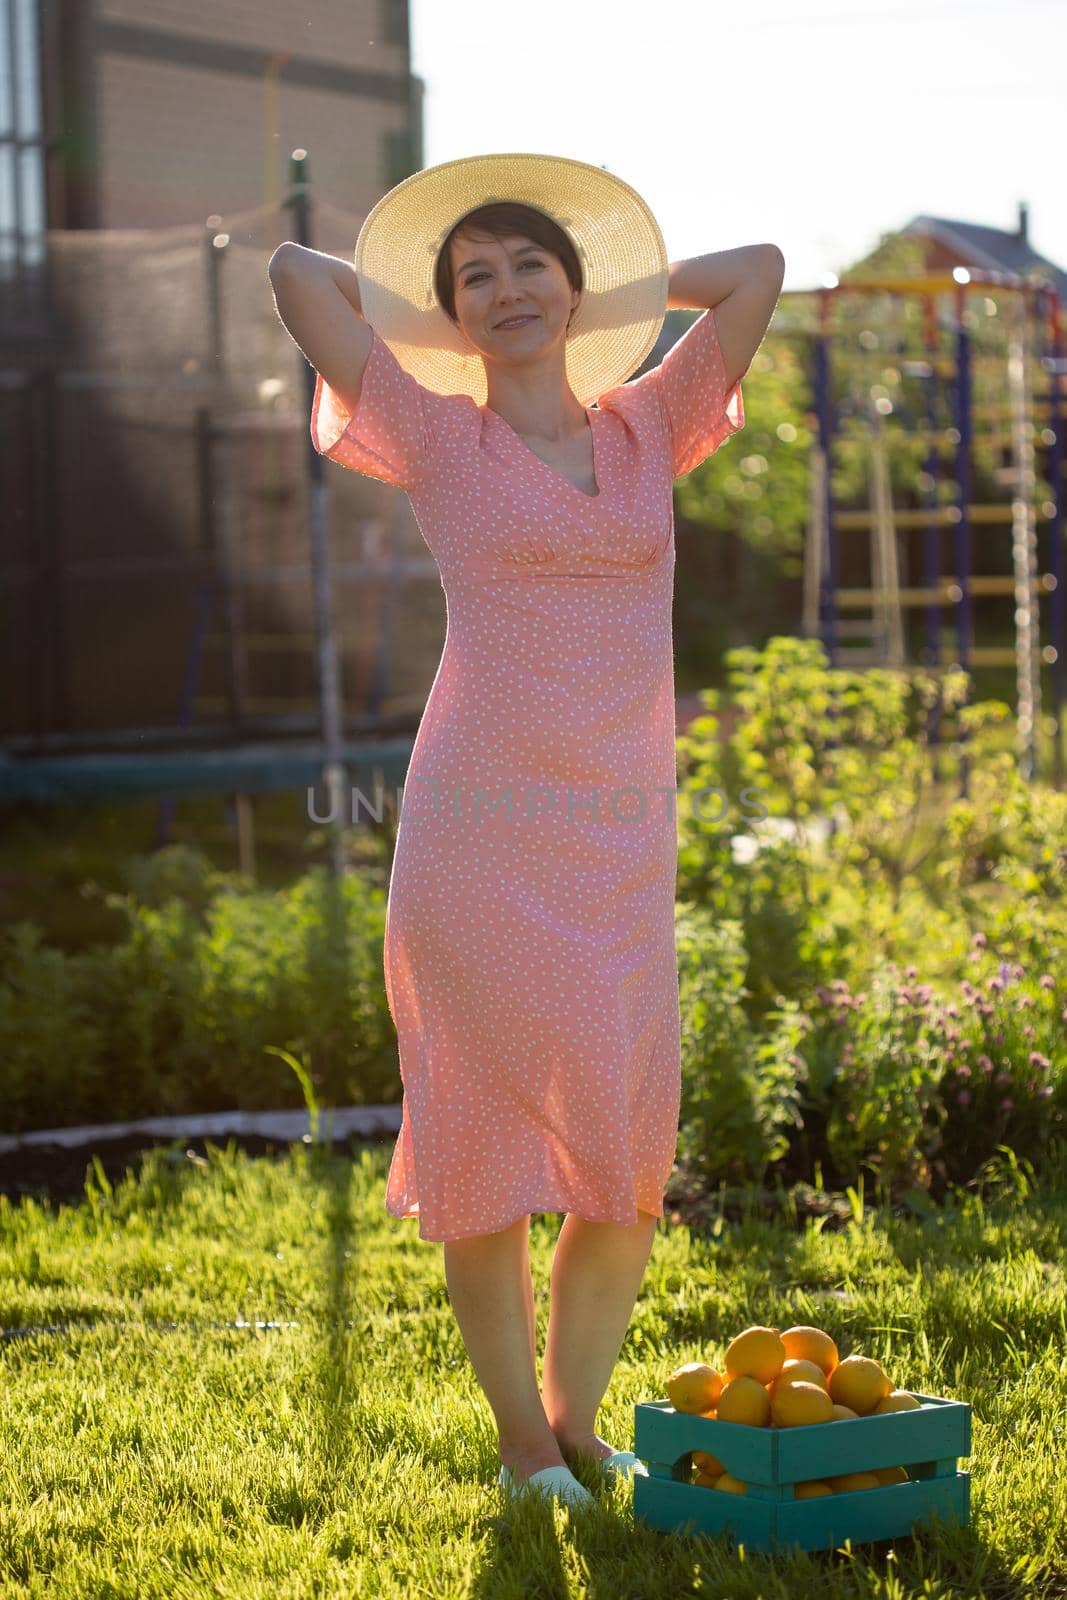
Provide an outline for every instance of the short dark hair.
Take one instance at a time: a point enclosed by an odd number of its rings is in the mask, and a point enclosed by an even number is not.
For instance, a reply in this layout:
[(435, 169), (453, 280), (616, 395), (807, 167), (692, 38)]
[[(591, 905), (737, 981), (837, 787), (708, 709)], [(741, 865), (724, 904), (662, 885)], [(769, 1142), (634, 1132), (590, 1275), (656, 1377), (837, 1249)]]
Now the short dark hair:
[(435, 264), (434, 283), (439, 302), (451, 321), (458, 323), (455, 308), (455, 288), (451, 252), (452, 239), (461, 232), (501, 239), (508, 235), (523, 234), (560, 260), (572, 288), (584, 290), (582, 270), (576, 251), (567, 233), (545, 213), (519, 202), (494, 202), (479, 207), (460, 218), (446, 237)]

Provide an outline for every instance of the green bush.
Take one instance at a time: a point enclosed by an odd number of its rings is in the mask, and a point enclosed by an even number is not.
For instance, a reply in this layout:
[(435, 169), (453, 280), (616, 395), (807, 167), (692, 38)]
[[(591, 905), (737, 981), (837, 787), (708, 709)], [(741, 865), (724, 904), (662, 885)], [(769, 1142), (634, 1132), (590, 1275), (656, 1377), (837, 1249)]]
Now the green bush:
[(720, 919), (705, 908), (679, 906), (676, 910), (676, 944), (678, 953), (682, 1051), (682, 1092), (678, 1160), (708, 1176), (740, 1182), (779, 1159), (789, 1147), (787, 1128), (797, 1120), (797, 1073), (795, 1064), (780, 1054), (770, 1054), (753, 1031), (745, 1011), (743, 981), (746, 957), (739, 923)]
[[(890, 671), (831, 669), (820, 641), (775, 637), (762, 652), (746, 648), (728, 653), (735, 699), (742, 715), (730, 739), (719, 741), (714, 714), (697, 719), (679, 740), (682, 793), (679, 886), (683, 897), (707, 903), (721, 883), (725, 841), (743, 839), (761, 849), (776, 836), (790, 839), (798, 850), (785, 864), (795, 883), (796, 905), (813, 921), (829, 901), (825, 874), (858, 896), (880, 898), (897, 909), (906, 883), (921, 884), (935, 903), (944, 894), (947, 860), (960, 880), (968, 875), (958, 858), (974, 840), (940, 814), (949, 803), (935, 789), (931, 738), (936, 702), (958, 712), (969, 729), (970, 758), (981, 767), (997, 758), (992, 733), (1008, 711), (998, 701), (966, 707), (968, 680), (963, 673), (905, 678)], [(727, 805), (721, 820), (704, 820), (692, 798), (704, 788), (719, 789)], [(1022, 779), (1006, 780), (998, 769), (1021, 808)], [(715, 691), (703, 695), (710, 712), (719, 701)]]
[(183, 847), (159, 852), (151, 870), (139, 863), (128, 875), (140, 888), (104, 897), (126, 920), (125, 937), (69, 957), (46, 948), (32, 923), (5, 930), (0, 951), (0, 1093), (9, 1132), (64, 1120), (106, 1121), (178, 1111), (303, 1105), (303, 1098), (293, 1074), (269, 1047), (281, 1048), (306, 1061), (317, 1099), (325, 1103), (385, 1103), (399, 1098), (394, 1031), (381, 976), (386, 894), (354, 873), (335, 883), (322, 866), (314, 868), (292, 887), (275, 893), (259, 890), (240, 877), (220, 874)]
[(2, 1132), (9, 1133), (76, 1120), (75, 1112), (96, 1099), (91, 1086), (98, 1062), (106, 1056), (100, 1013), (80, 962), (44, 945), (42, 932), (34, 923), (22, 922), (0, 931), (2, 971), (0, 982), (0, 1103), (3, 1107)]
[[(1001, 962), (980, 988), (964, 977), (953, 997), (940, 996), (912, 965), (902, 975), (895, 963), (876, 970), (868, 988), (854, 992), (843, 978), (813, 995), (800, 1045), (806, 1076), (802, 1108), (809, 1139), (823, 1144), (838, 1183), (854, 1182), (864, 1166), (889, 1185), (904, 1183), (929, 1188), (932, 1169), (946, 1182), (967, 1182), (1003, 1144), (1039, 1166), (1052, 1141), (1067, 1131), (1067, 1053), (1063, 1045), (1066, 991), (1048, 972), (1028, 981), (1023, 967)], [(975, 959), (986, 951), (985, 937), (976, 936)], [(822, 1149), (809, 1148), (810, 1162), (823, 1155)]]
[[(1011, 757), (994, 745), (1007, 708), (995, 703), (970, 706), (965, 675), (949, 674), (941, 689), (969, 732), (970, 781), (964, 798), (935, 783), (931, 732), (938, 685), (928, 676), (831, 670), (819, 641), (773, 638), (764, 651), (731, 651), (733, 689), (744, 714), (730, 738), (720, 740), (716, 693), (703, 695), (707, 711), (680, 739), (679, 897), (698, 920), (680, 923), (706, 942), (706, 962), (730, 997), (704, 1001), (713, 1026), (702, 1056), (707, 1081), (730, 1083), (724, 1098), (747, 1131), (762, 1076), (764, 1103), (783, 1109), (791, 1072), (796, 1077), (795, 1111), (786, 1166), (809, 1175), (826, 1165), (837, 1183), (854, 1183), (865, 1166), (889, 1184), (965, 1181), (1003, 1144), (1038, 1162), (1061, 1127), (1067, 1066), (1061, 1041), (1067, 1013), (1052, 977), (1067, 970), (1067, 796), (1021, 778)], [(976, 1009), (958, 984), (969, 955), (989, 942), (1003, 969), (1041, 974), (1018, 1010), (1002, 1016), (995, 987)], [(730, 1146), (754, 1176), (767, 1149), (748, 1131)], [(742, 1013), (753, 1031), (720, 1040), (724, 1017)], [(709, 1135), (704, 1163), (709, 1180), (721, 1170)], [(738, 930), (726, 950), (718, 928)], [(732, 1069), (720, 1059), (731, 1049), (738, 1053)]]

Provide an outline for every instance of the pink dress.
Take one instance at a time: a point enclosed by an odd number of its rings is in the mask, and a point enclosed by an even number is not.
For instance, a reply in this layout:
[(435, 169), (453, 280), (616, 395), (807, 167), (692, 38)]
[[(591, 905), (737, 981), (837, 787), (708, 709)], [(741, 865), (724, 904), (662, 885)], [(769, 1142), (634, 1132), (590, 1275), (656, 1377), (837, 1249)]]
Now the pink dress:
[(421, 1239), (443, 1241), (502, 1230), (530, 1212), (569, 1212), (630, 1225), (641, 1211), (659, 1216), (676, 1149), (681, 1084), (679, 995), (674, 920), (677, 855), (675, 716), (672, 609), (675, 556), (672, 485), (745, 424), (740, 379), (727, 392), (714, 312), (699, 317), (654, 369), (603, 394), (589, 410), (598, 494), (589, 497), (539, 458), (498, 414), (468, 396), (433, 393), (408, 375), (376, 332), (354, 414), (318, 374), (310, 426), (315, 448), (341, 465), (404, 489), (441, 576), (448, 616), (444, 647), (413, 747), (403, 793), (387, 907), (383, 976), (397, 1036), (403, 1092), (402, 1123), (388, 1173), (385, 1207), (395, 1218), (417, 1217)]

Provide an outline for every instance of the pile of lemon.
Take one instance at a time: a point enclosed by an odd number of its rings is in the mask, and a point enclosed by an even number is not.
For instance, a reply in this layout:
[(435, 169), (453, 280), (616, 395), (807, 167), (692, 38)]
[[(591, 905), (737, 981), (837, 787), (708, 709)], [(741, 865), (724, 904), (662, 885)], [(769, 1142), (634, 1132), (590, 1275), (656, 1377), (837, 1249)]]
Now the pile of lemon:
[[(825, 1331), (804, 1324), (781, 1331), (758, 1325), (745, 1329), (730, 1342), (725, 1353), (725, 1377), (711, 1365), (692, 1361), (677, 1368), (667, 1380), (666, 1391), (674, 1410), (757, 1427), (803, 1426), (922, 1408), (911, 1392), (895, 1387), (878, 1360), (854, 1353), (841, 1361), (836, 1343)], [(800, 1499), (908, 1481), (908, 1472), (899, 1466), (797, 1482), (794, 1493)], [(747, 1494), (747, 1483), (728, 1472), (720, 1461), (707, 1452), (693, 1451), (694, 1484), (736, 1494)]]

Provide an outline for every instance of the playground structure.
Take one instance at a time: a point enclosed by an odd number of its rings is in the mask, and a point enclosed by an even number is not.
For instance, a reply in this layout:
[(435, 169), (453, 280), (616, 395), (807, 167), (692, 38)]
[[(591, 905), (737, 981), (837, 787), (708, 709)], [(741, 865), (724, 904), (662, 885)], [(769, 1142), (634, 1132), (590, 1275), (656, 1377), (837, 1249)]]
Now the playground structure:
[[(271, 249), (283, 236), (311, 244), (310, 192), (305, 153), (297, 151), (286, 203), (141, 241), (151, 272), (119, 281), (114, 266), (135, 261), (137, 238), (123, 233), (100, 278), (100, 299), (116, 281), (114, 315), (98, 315), (100, 347), (122, 372), (6, 371), (2, 387), (28, 405), (36, 487), (28, 497), (26, 556), (6, 563), (10, 594), (24, 584), (33, 644), (53, 680), (69, 657), (62, 608), (52, 617), (51, 596), (64, 587), (65, 529), (56, 530), (57, 420), (71, 390), (143, 388), (145, 407), (118, 419), (142, 456), (155, 438), (181, 441), (190, 532), (181, 551), (138, 550), (134, 557), (76, 549), (78, 574), (103, 590), (129, 573), (175, 585), (173, 616), (184, 629), (184, 664), (170, 724), (108, 729), (107, 733), (52, 733), (45, 717), (0, 748), (0, 796), (50, 799), (155, 796), (160, 803), (157, 843), (166, 843), (175, 794), (233, 796), (239, 866), (254, 875), (252, 793), (325, 789), (315, 813), (333, 812), (332, 864), (341, 870), (342, 796), (359, 787), (369, 802), (402, 784), (430, 671), (416, 674), (408, 697), (389, 693), (395, 641), (410, 624), (402, 608), (406, 583), (439, 583), (430, 555), (404, 553), (400, 536), (409, 518), (401, 491), (329, 471), (311, 444), (308, 422), (314, 373), (291, 346), (271, 306), (265, 268)], [(805, 574), (804, 631), (822, 637), (832, 665), (867, 662), (906, 671), (902, 612), (906, 606), (926, 606), (928, 671), (991, 664), (1009, 657), (973, 640), (972, 597), (1002, 595), (1015, 599), (1016, 715), (1025, 773), (1034, 778), (1041, 660), (1052, 667), (1057, 782), (1062, 777), (1063, 552), (1060, 306), (1054, 291), (1010, 276), (960, 272), (948, 277), (862, 280), (783, 296), (769, 335), (800, 333), (811, 341), (811, 387), (816, 428)], [(918, 294), (924, 309), (925, 352), (909, 358), (900, 339), (889, 354), (900, 369), (898, 389), (833, 403), (831, 305), (845, 296), (882, 297), (892, 310)], [(1006, 406), (975, 408), (971, 378), (973, 333), (965, 313), (969, 295), (996, 289), (1014, 309), (1009, 332)], [(970, 501), (972, 425), (1002, 415), (1010, 419), (1012, 503), (974, 507)], [(829, 465), (840, 421), (851, 414), (867, 418), (871, 509), (842, 511), (831, 503)], [(140, 375), (146, 352), (129, 331), (130, 285), (161, 284), (167, 314), (185, 318), (169, 350), (150, 351), (158, 373)], [(340, 645), (361, 631), (335, 622), (343, 582), (371, 597), (359, 709), (344, 712)], [(293, 497), (301, 538), (297, 553), (249, 564), (242, 553), (266, 506), (284, 507)], [(890, 490), (892, 449), (900, 436), (927, 448), (918, 509), (895, 508)], [(1011, 577), (972, 574), (972, 527), (1011, 523), (1014, 569)], [(872, 581), (867, 588), (840, 589), (837, 579), (842, 535), (866, 528), (871, 541)], [(898, 581), (897, 531), (925, 528), (924, 585), (915, 589)], [(284, 591), (305, 601), (311, 626), (268, 627), (260, 595)], [(366, 517), (344, 521), (344, 559), (331, 559), (333, 505), (369, 493)], [(1032, 418), (1043, 410), (1050, 502), (1036, 507)], [(359, 222), (316, 202), (317, 232), (326, 218), (329, 238), (315, 246), (345, 253), (337, 238), (354, 238)], [(1047, 394), (1035, 394), (1027, 343), (1029, 306), (1038, 306)], [(277, 404), (286, 386), (276, 377), (279, 347), (300, 370), (299, 400), (290, 410)], [(165, 419), (148, 405), (181, 365), (173, 416)], [(956, 451), (952, 502), (944, 505), (941, 452), (947, 438)], [(102, 256), (111, 239), (69, 236), (55, 244)], [(256, 662), (277, 668), (284, 695), (251, 682)], [(944, 526), (955, 530), (953, 570), (943, 574), (939, 537)], [(1037, 523), (1046, 522), (1052, 543), (1044, 573), (1037, 552)], [(1049, 645), (1041, 652), (1040, 595), (1050, 596)], [(945, 611), (956, 624), (956, 647), (948, 656), (940, 634)], [(867, 653), (851, 653), (838, 642), (866, 631)], [(955, 359), (938, 353), (944, 327), (955, 332)], [(299, 666), (308, 664), (309, 693), (294, 692)], [(817, 320), (790, 315), (816, 296)], [(245, 377), (242, 403), (234, 403), (233, 373)], [(175, 361), (174, 350), (200, 349), (202, 359)], [(910, 426), (890, 431), (883, 420), (890, 411)], [(285, 548), (268, 524), (266, 548)], [(871, 620), (838, 614), (870, 607)], [(361, 559), (348, 559), (356, 539), (364, 540)], [(214, 686), (204, 680), (210, 660), (217, 668)], [(24, 678), (39, 693), (35, 669)]]
[[(1061, 306), (1055, 289), (1010, 275), (957, 268), (950, 274), (897, 278), (864, 277), (813, 291), (819, 300), (811, 369), (816, 433), (811, 454), (810, 511), (804, 557), (804, 634), (823, 640), (831, 666), (865, 665), (938, 676), (949, 670), (1004, 664), (1015, 666), (1015, 722), (1020, 771), (1028, 780), (1037, 776), (1037, 737), (1042, 704), (1041, 664), (1051, 666), (1053, 777), (1058, 787), (1063, 781), (1064, 626), (1063, 403), (1059, 380), (1067, 370), (1063, 355)], [(831, 380), (831, 302), (840, 296), (897, 300), (920, 298), (924, 352), (909, 356), (899, 331), (893, 348), (879, 347), (881, 377), (862, 400), (851, 393), (835, 408)], [(1005, 371), (1006, 400), (975, 405), (975, 331), (966, 313), (968, 298), (996, 289), (1009, 307), (1006, 359), (988, 358), (993, 374)], [(840, 419), (855, 414), (867, 423), (870, 509), (839, 510), (832, 501), (830, 464)], [(1011, 462), (996, 474), (1013, 491), (1009, 504), (976, 504), (970, 499), (975, 422), (988, 423), (996, 441), (1006, 421)], [(1000, 596), (1013, 601), (1013, 647), (974, 643), (974, 598)], [(892, 500), (892, 448), (899, 442), (925, 447), (923, 470), (916, 477), (917, 508), (897, 508)], [(869, 537), (871, 585), (841, 588), (838, 578), (841, 537), (866, 531)], [(1011, 574), (974, 574), (974, 529), (992, 534), (1011, 528)], [(923, 531), (923, 584), (902, 586), (899, 579), (898, 532)], [(912, 669), (906, 661), (903, 610), (923, 607), (926, 639), (922, 662)], [(1033, 430), (1046, 444), (1051, 499), (1038, 504)], [(953, 530), (953, 570), (942, 571), (942, 528)], [(1048, 570), (1040, 571), (1038, 523), (1048, 524)], [(1041, 595), (1050, 596), (1049, 643), (1042, 648)], [(955, 646), (943, 641), (945, 612), (955, 623)], [(1031, 376), (1035, 366), (1048, 377), (1047, 389), (1038, 394)], [(900, 381), (891, 395), (883, 380), (890, 365)], [(939, 353), (946, 329), (954, 341), (954, 355)], [(951, 450), (955, 469), (949, 476), (942, 462), (945, 445)], [(904, 421), (904, 430), (886, 427), (888, 413)], [(939, 492), (947, 477), (952, 491), (946, 502)], [(919, 389), (913, 400), (906, 391), (906, 379)], [(841, 645), (841, 639), (865, 639), (865, 644)], [(840, 616), (866, 609), (870, 616)]]

